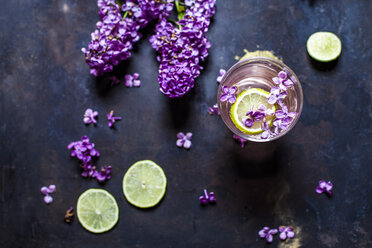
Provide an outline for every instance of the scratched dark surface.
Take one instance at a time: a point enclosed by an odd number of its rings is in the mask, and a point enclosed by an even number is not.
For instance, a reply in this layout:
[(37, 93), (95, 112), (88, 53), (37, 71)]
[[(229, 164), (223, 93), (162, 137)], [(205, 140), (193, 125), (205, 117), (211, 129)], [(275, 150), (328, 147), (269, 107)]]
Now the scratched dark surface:
[[(144, 37), (135, 47), (132, 58), (122, 64), (118, 75), (140, 72), (142, 84), (140, 88), (126, 89), (123, 84), (110, 88), (106, 78), (97, 80), (90, 74), (80, 49), (88, 43), (98, 17), (95, 1), (12, 0), (0, 2), (0, 24), (0, 247), (92, 247), (270, 247), (331, 247), (363, 248), (372, 247), (371, 173), (372, 165), (372, 28), (372, 1), (366, 0), (242, 0), (218, 1), (216, 14), (207, 36), (213, 45), (204, 70), (196, 82), (196, 86), (185, 98), (170, 101), (158, 90), (155, 54), (147, 40), (153, 31), (153, 24), (143, 31)], [(207, 115), (206, 108), (216, 102), (216, 78), (220, 68), (228, 68), (236, 62), (234, 57), (243, 55), (243, 49), (256, 50), (258, 44), (260, 49), (275, 51), (298, 76), (304, 89), (304, 109), (299, 123), (288, 135), (275, 142), (263, 144), (250, 143), (243, 149), (232, 139), (232, 135), (219, 117)], [(96, 236), (84, 230), (76, 219), (71, 225), (62, 222), (65, 211), (70, 205), (75, 206), (79, 195), (88, 188), (104, 188), (114, 195), (120, 208), (120, 219), (113, 231)], [(149, 158), (163, 167), (168, 179), (167, 194), (159, 206), (145, 211), (132, 207), (124, 198), (121, 184), (123, 175), (132, 163)], [(82, 135), (88, 135), (102, 154), (96, 166), (113, 165), (112, 179), (103, 186), (92, 180), (83, 179), (80, 175), (77, 161), (69, 157), (66, 147), (70, 141), (78, 140)], [(305, 44), (309, 35), (320, 30), (332, 31), (340, 37), (343, 43), (343, 53), (335, 66), (326, 70), (312, 63), (307, 54)], [(264, 225), (272, 227), (283, 225), (294, 225), (296, 238), (286, 242), (280, 242), (278, 236), (270, 246), (256, 234)], [(190, 151), (178, 149), (175, 144), (178, 131), (193, 131), (193, 145)], [(217, 202), (216, 206), (200, 207), (198, 197), (204, 188), (216, 192)], [(318, 195), (313, 191), (320, 179), (331, 180), (334, 185), (334, 196)], [(99, 125), (85, 127), (82, 116), (88, 106), (100, 112)], [(52, 184), (58, 186), (51, 206), (43, 204), (40, 186)], [(113, 129), (108, 129), (105, 114), (112, 109), (124, 119)]]

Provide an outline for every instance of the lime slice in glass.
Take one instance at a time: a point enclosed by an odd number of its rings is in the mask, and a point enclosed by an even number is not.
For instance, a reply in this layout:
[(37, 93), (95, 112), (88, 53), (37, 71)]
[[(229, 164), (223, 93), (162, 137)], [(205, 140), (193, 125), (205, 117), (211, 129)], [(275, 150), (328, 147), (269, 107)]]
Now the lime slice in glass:
[(309, 37), (307, 41), (307, 50), (310, 56), (314, 59), (321, 62), (329, 62), (338, 58), (341, 53), (342, 48), (341, 41), (336, 35), (330, 32), (316, 32)]
[[(242, 121), (243, 117), (246, 117), (247, 112), (249, 112), (253, 105), (253, 111), (257, 110), (260, 105), (261, 104), (265, 106), (266, 110), (270, 110), (274, 113), (276, 110), (276, 106), (268, 103), (267, 98), (269, 97), (270, 93), (262, 89), (258, 88), (250, 88), (240, 93), (235, 102), (231, 107), (230, 112), (230, 117), (235, 126), (241, 131), (245, 133), (250, 135), (254, 135), (259, 134), (263, 132), (261, 125), (262, 121), (254, 123), (252, 127), (246, 127)], [(271, 127), (274, 115), (266, 115), (266, 120)]]
[(85, 229), (93, 233), (102, 233), (108, 231), (114, 227), (118, 220), (119, 216), (119, 209), (116, 201), (114, 197), (109, 193), (105, 190), (101, 189), (89, 189), (82, 194), (81, 194), (78, 200), (77, 205), (77, 216), (80, 223)]
[(124, 176), (123, 181), (123, 189), (124, 195), (128, 201), (133, 205), (140, 208), (147, 208), (152, 207), (158, 204), (163, 197), (166, 191), (167, 180), (162, 168), (152, 161), (148, 160), (144, 160), (137, 162), (130, 167)]

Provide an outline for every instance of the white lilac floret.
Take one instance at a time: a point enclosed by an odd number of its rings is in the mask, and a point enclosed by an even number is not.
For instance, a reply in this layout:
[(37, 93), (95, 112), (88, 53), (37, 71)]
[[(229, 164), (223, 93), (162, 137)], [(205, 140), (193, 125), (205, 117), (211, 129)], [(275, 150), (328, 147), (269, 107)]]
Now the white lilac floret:
[(134, 73), (133, 76), (129, 74), (125, 75), (125, 86), (129, 88), (134, 87), (140, 87), (141, 85), (141, 81), (139, 79), (139, 75), (138, 73)]
[(333, 184), (332, 185), (331, 181), (325, 182), (327, 181), (321, 180), (320, 179), (318, 186), (317, 185), (315, 192), (316, 190), (316, 193), (320, 194), (325, 193), (330, 196), (332, 195)]
[(295, 234), (293, 230), (293, 227), (291, 226), (280, 226), (278, 229), (280, 233), (279, 236), (279, 238), (283, 241), (287, 239), (287, 238), (291, 239), (294, 238)]
[(85, 124), (89, 124), (92, 123), (97, 124), (97, 120), (95, 119), (98, 115), (98, 112), (97, 111), (93, 111), (93, 110), (89, 108), (87, 109), (86, 110), (84, 114), (83, 120)]
[(261, 238), (265, 238), (269, 244), (270, 243), (273, 241), (273, 235), (276, 235), (278, 233), (278, 229), (271, 229), (268, 227), (263, 227), (263, 229), (258, 232), (258, 234)]
[(160, 1), (154, 0), (129, 0), (122, 4), (113, 0), (98, 0), (97, 3), (99, 9), (98, 13), (102, 20), (96, 23), (97, 29), (91, 35), (91, 40), (88, 45), (88, 48), (82, 48), (87, 63), (90, 67), (90, 73), (96, 76), (101, 76), (106, 72), (110, 72), (119, 62), (130, 57), (133, 44), (141, 38), (140, 29), (147, 25), (150, 20), (158, 18), (166, 18), (170, 13), (173, 7), (174, 0), (164, 0)]
[(220, 68), (219, 75), (216, 80), (217, 80), (218, 84), (219, 83), (221, 82), (223, 77), (226, 73), (226, 70), (222, 69), (221, 69)]
[(214, 192), (210, 192), (209, 194), (205, 188), (203, 192), (205, 194), (201, 196), (200, 195), (199, 200), (202, 205), (207, 205), (209, 203), (216, 203), (216, 198)]
[(53, 202), (53, 198), (50, 194), (54, 193), (56, 190), (56, 186), (54, 185), (50, 185), (47, 187), (48, 186), (43, 186), (40, 191), (41, 191), (41, 192), (44, 196), (43, 201), (44, 199), (44, 203), (46, 203), (48, 205)]
[(227, 101), (232, 104), (236, 101), (236, 97), (235, 95), (237, 91), (237, 87), (233, 86), (232, 87), (224, 86), (222, 88), (222, 92), (219, 99), (220, 99), (221, 102), (223, 102)]
[(220, 111), (217, 103), (212, 106), (213, 107), (208, 107), (208, 113), (211, 115), (220, 115)]
[(192, 134), (191, 132), (187, 132), (185, 135), (183, 132), (181, 132), (177, 134), (177, 138), (176, 145), (179, 147), (184, 147), (186, 149), (190, 149), (190, 148), (192, 144), (191, 140), (192, 136)]
[(114, 123), (117, 121), (121, 120), (123, 118), (121, 117), (114, 116), (114, 111), (112, 110), (106, 115), (109, 122), (108, 121), (108, 126), (111, 127), (113, 127)]
[(158, 80), (160, 87), (160, 91), (171, 98), (181, 97), (192, 89), (195, 83), (195, 78), (199, 76), (202, 69), (200, 62), (205, 60), (208, 54), (208, 50), (211, 45), (205, 35), (210, 24), (210, 18), (215, 14), (215, 0), (196, 0), (192, 1), (187, 1), (183, 7), (178, 9), (184, 11), (178, 15), (181, 20), (173, 24), (162, 17), (156, 27), (156, 34), (149, 38), (153, 48), (160, 54), (156, 59), (160, 62)]

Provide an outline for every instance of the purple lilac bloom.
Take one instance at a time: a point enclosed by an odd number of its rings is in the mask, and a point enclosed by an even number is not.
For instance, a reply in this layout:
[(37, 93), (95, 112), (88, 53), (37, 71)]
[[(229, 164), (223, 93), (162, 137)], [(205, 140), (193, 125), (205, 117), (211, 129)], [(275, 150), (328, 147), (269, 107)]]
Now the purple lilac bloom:
[(89, 124), (92, 123), (97, 124), (97, 122), (95, 118), (98, 116), (98, 112), (96, 111), (91, 110), (93, 109), (87, 108), (89, 109), (85, 109), (87, 110), (85, 111), (83, 120), (85, 124)]
[(291, 226), (280, 226), (278, 229), (280, 233), (279, 236), (280, 239), (284, 241), (285, 240), (288, 238), (290, 239), (294, 238), (295, 234), (293, 230), (293, 227)]
[(100, 76), (107, 72), (112, 71), (114, 66), (121, 61), (130, 57), (133, 44), (139, 40), (141, 36), (139, 29), (147, 25), (152, 18), (167, 17), (170, 13), (171, 8), (173, 8), (173, 0), (165, 0), (161, 1), (153, 0), (129, 0), (121, 6), (113, 0), (98, 0), (97, 3), (99, 9), (98, 13), (102, 20), (96, 23), (97, 29), (91, 35), (91, 40), (88, 45), (88, 48), (82, 48), (87, 63), (90, 67), (90, 73), (96, 76)]
[(319, 184), (316, 189), (316, 193), (320, 194), (324, 193), (324, 192), (330, 196), (332, 195), (331, 189), (332, 191), (333, 187), (333, 184), (329, 181), (327, 182), (323, 180), (321, 180), (320, 179)]
[(96, 178), (98, 182), (102, 183), (103, 182), (107, 180), (111, 179), (111, 166), (106, 166), (108, 167), (102, 167), (100, 171), (96, 171), (94, 175), (93, 174), (93, 178)]
[(178, 137), (176, 144), (179, 147), (185, 147), (183, 148), (188, 149), (190, 148), (192, 144), (191, 140), (192, 136), (192, 133), (190, 132), (186, 133), (186, 135), (182, 132), (181, 132), (177, 134), (177, 139)]
[(220, 83), (221, 82), (223, 77), (226, 73), (226, 70), (222, 69), (220, 69), (219, 74), (219, 76), (217, 78), (217, 82)]
[(203, 68), (198, 64), (208, 56), (208, 49), (212, 46), (205, 35), (210, 24), (210, 18), (214, 15), (215, 9), (215, 0), (197, 0), (193, 1), (188, 1), (186, 5), (185, 16), (174, 25), (162, 17), (156, 27), (156, 34), (149, 38), (153, 48), (160, 54), (156, 59), (160, 62), (158, 80), (160, 87), (160, 91), (171, 98), (181, 97), (192, 89), (195, 83), (195, 79), (200, 75), (200, 72)]
[(275, 113), (275, 118), (273, 122), (274, 127), (275, 125), (275, 131), (273, 131), (277, 134), (279, 133), (279, 129), (284, 130), (286, 130), (294, 117), (297, 115), (296, 112), (288, 112), (288, 110), (287, 106), (283, 105), (281, 110), (277, 110)]
[(51, 195), (50, 194), (54, 193), (56, 190), (56, 186), (54, 185), (49, 185), (48, 187), (44, 186), (40, 189), (41, 193), (45, 196), (44, 197), (43, 199), (46, 204), (49, 204), (53, 202), (53, 199)]
[(140, 87), (141, 85), (141, 83), (139, 79), (139, 75), (138, 73), (134, 73), (133, 76), (129, 74), (125, 75), (125, 86), (130, 88), (131, 87)]
[(71, 152), (71, 156), (73, 157), (77, 157), (84, 164), (86, 164), (91, 161), (92, 157), (99, 157), (100, 153), (94, 147), (94, 143), (91, 143), (89, 138), (87, 136), (83, 136), (80, 141), (72, 142), (69, 144), (67, 148), (72, 151)]
[(209, 203), (216, 203), (216, 200), (214, 192), (212, 192), (208, 193), (206, 189), (204, 189), (204, 195), (199, 197), (199, 200), (202, 205), (207, 205)]
[(215, 104), (211, 107), (208, 107), (208, 113), (211, 115), (220, 115), (220, 111), (218, 106), (217, 103)]
[(235, 134), (233, 136), (234, 139), (240, 142), (241, 148), (244, 148), (246, 142), (247, 142), (249, 141), (245, 139), (240, 137), (241, 136), (239, 136)]
[(228, 101), (232, 104), (233, 103), (236, 101), (236, 97), (235, 94), (237, 91), (237, 87), (233, 86), (232, 87), (224, 86), (222, 88), (222, 93), (219, 98), (221, 102)]
[(122, 117), (115, 117), (114, 115), (114, 111), (112, 110), (106, 115), (109, 122), (108, 125), (109, 127), (113, 127), (114, 123), (117, 121), (122, 119)]
[(258, 235), (262, 238), (266, 238), (267, 242), (270, 243), (273, 241), (273, 235), (277, 234), (278, 232), (278, 230), (276, 229), (271, 229), (268, 227), (263, 227), (263, 229), (258, 232)]

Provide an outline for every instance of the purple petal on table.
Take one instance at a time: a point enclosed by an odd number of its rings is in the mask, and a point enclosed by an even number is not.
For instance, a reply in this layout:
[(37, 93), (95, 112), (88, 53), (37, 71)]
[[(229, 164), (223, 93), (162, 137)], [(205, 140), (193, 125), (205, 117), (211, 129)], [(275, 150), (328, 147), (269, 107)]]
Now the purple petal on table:
[(278, 230), (276, 229), (270, 229), (268, 233), (274, 235), (278, 233)]
[(288, 231), (287, 233), (287, 237), (291, 239), (294, 238), (295, 234), (293, 231)]
[(189, 132), (187, 133), (186, 134), (186, 138), (190, 140), (192, 138), (192, 134), (193, 133)]
[(48, 187), (49, 193), (54, 193), (56, 190), (56, 186), (54, 185), (49, 185)]
[(267, 234), (266, 237), (267, 242), (271, 243), (273, 240), (273, 236), (271, 234)]
[(183, 132), (179, 132), (177, 135), (178, 140), (179, 139), (183, 139), (185, 136)]
[(49, 204), (53, 202), (53, 198), (49, 195), (44, 196), (44, 199), (43, 199), (46, 204)]
[(324, 189), (320, 188), (322, 187), (317, 186), (315, 191), (317, 192), (315, 193), (322, 194), (324, 191)]
[(279, 238), (282, 240), (286, 240), (287, 237), (286, 232), (285, 233), (284, 231), (280, 233)]
[(190, 148), (192, 144), (190, 140), (185, 140), (183, 146), (184, 148), (189, 149)]
[(49, 193), (49, 191), (48, 187), (44, 186), (43, 186), (40, 191), (41, 191), (41, 193), (45, 195)]
[(176, 144), (178, 147), (182, 147), (185, 142), (186, 141), (182, 139), (178, 139), (176, 142)]

